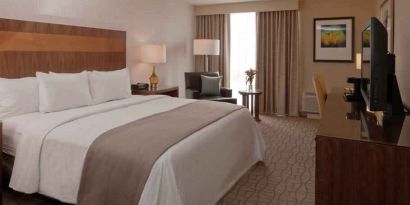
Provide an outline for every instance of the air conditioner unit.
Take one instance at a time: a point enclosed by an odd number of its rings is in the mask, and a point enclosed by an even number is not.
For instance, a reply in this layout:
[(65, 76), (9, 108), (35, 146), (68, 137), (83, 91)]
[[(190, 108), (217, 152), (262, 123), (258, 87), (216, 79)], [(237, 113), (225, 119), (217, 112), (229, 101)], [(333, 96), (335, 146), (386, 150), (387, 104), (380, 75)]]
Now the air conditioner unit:
[(310, 113), (313, 114), (318, 114), (319, 112), (318, 105), (316, 97), (316, 94), (311, 92), (304, 92), (303, 97), (302, 107), (302, 111), (308, 114)]

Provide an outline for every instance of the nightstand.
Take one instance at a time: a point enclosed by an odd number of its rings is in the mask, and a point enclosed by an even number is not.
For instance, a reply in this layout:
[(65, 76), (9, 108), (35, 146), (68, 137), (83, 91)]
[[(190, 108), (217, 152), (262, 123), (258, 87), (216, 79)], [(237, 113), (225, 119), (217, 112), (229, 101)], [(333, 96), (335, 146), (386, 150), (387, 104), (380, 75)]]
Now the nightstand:
[(179, 97), (179, 91), (177, 86), (171, 86), (161, 85), (157, 85), (159, 86), (155, 89), (150, 88), (146, 90), (142, 90), (132, 89), (132, 94), (135, 95), (167, 95), (173, 97)]

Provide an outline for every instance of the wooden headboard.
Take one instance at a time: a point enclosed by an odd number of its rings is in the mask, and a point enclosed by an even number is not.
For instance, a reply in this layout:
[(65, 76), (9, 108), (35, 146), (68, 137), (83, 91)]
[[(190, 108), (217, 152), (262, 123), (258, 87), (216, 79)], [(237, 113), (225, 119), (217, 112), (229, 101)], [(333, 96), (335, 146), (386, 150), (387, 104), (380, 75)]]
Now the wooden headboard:
[(102, 29), (43, 23), (16, 20), (4, 19), (0, 18), (0, 77), (9, 78), (17, 78), (31, 76), (35, 76), (35, 71), (49, 72), (47, 71), (72, 73), (87, 70), (97, 70), (106, 71), (120, 69), (126, 67), (126, 32)]

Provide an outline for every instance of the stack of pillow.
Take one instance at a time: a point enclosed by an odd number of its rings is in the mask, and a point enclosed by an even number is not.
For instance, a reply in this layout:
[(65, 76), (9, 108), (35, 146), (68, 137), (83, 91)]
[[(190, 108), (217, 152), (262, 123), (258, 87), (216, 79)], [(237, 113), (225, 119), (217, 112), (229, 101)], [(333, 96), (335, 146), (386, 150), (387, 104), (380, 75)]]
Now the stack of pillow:
[(9, 117), (36, 112), (46, 113), (59, 111), (103, 103), (105, 102), (127, 98), (131, 96), (131, 90), (129, 70), (126, 67), (125, 69), (107, 72), (95, 71), (84, 71), (80, 73), (45, 73), (37, 72), (35, 77), (31, 77), (16, 79), (8, 79), (0, 78), (0, 120)]

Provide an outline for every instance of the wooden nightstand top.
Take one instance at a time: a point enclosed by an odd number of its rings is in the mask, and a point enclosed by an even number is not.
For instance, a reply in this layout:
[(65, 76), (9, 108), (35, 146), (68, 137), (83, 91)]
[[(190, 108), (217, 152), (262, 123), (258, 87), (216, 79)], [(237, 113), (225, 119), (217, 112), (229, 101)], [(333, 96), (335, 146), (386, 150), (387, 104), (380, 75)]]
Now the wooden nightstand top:
[(162, 85), (158, 85), (157, 89), (153, 89), (149, 88), (148, 90), (140, 90), (132, 89), (132, 94), (135, 95), (168, 95), (172, 97), (179, 97), (178, 86), (172, 86)]

